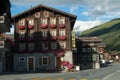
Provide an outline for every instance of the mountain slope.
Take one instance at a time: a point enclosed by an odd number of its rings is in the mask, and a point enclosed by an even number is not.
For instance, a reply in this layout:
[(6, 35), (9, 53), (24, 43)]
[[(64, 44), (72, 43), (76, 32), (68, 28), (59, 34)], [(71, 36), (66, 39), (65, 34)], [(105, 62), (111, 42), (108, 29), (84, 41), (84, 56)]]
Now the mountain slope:
[(120, 18), (116, 18), (118, 19), (114, 19), (108, 22), (101, 25), (95, 27), (80, 34), (80, 36), (95, 36), (100, 37), (107, 46), (107, 49), (110, 50), (116, 50), (120, 51)]

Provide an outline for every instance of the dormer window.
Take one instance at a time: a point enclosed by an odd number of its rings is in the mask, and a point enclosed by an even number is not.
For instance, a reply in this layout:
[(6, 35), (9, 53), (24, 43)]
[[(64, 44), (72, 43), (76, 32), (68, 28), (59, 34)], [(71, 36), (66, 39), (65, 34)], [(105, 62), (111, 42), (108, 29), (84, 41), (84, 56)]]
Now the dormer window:
[(49, 17), (49, 12), (45, 11), (44, 10), (44, 14), (43, 12), (44, 17)]
[(35, 14), (35, 18), (39, 18), (40, 16), (40, 12), (36, 12)]
[(65, 24), (65, 17), (59, 17), (59, 24)]
[(21, 19), (19, 22), (19, 26), (24, 26), (25, 24), (25, 19)]

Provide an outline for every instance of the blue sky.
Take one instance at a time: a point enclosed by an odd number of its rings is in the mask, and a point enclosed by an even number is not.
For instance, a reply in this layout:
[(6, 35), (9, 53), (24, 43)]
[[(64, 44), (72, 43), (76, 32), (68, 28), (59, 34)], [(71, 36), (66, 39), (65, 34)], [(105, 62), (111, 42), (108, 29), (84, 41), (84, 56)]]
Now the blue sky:
[[(33, 7), (39, 5), (39, 4), (43, 4), (60, 10), (73, 14), (77, 16), (77, 18), (76, 22), (74, 26), (74, 30), (77, 32), (81, 32), (91, 28), (98, 25), (103, 24), (103, 23), (115, 18), (119, 18), (120, 16), (120, 7), (119, 3), (120, 5), (120, 0), (10, 0), (11, 4), (11, 10), (12, 16), (13, 16), (22, 12), (32, 7), (31, 6), (33, 6)], [(13, 33), (13, 28), (11, 30)]]

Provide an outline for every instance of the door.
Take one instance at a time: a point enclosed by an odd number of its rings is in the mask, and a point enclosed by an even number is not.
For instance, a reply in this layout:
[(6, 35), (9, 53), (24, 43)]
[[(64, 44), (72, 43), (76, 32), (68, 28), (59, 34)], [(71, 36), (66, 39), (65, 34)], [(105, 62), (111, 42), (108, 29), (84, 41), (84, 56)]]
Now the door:
[(28, 71), (34, 71), (35, 70), (34, 59), (33, 57), (29, 58), (28, 59)]
[(61, 58), (59, 57), (57, 57), (57, 68), (60, 69), (61, 67)]

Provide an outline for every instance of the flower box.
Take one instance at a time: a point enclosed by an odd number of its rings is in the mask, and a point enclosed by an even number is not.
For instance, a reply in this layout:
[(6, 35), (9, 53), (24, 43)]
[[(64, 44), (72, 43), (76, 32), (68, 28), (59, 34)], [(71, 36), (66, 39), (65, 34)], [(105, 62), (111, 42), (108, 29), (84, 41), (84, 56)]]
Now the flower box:
[(43, 24), (40, 26), (43, 30), (44, 29), (48, 28), (47, 24)]
[(59, 36), (59, 40), (66, 40), (66, 36)]
[(51, 28), (56, 28), (56, 25), (55, 24), (51, 24), (50, 27)]

